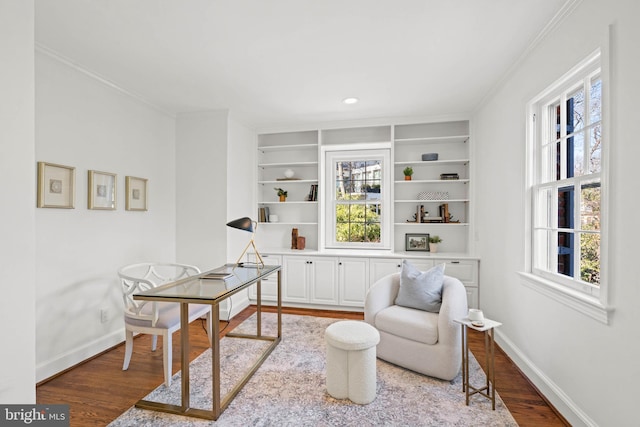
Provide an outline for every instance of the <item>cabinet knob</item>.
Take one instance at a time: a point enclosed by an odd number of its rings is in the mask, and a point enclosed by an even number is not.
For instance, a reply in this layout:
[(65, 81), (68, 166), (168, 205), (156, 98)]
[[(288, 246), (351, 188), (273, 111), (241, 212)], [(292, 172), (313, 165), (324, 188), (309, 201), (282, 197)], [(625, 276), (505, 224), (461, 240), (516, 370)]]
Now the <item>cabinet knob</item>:
[(342, 262), (339, 262), (338, 265), (342, 265)]

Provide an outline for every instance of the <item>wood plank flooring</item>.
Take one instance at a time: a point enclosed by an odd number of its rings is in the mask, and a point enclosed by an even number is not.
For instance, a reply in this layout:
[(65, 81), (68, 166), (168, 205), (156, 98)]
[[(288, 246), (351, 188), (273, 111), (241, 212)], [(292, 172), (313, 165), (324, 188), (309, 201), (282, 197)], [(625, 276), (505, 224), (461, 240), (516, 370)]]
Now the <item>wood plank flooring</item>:
[[(157, 352), (151, 352), (151, 338), (146, 334), (135, 339), (133, 356), (128, 371), (121, 371), (124, 354), (124, 344), (115, 347), (38, 385), (36, 390), (37, 404), (70, 404), (71, 427), (103, 426), (112, 421), (163, 382), (162, 359), (162, 342), (159, 338)], [(520, 426), (562, 426), (569, 425), (545, 400), (527, 380), (501, 349), (497, 348), (495, 361), (496, 371), (496, 389)], [(194, 359), (209, 347), (203, 321), (195, 321), (190, 326), (190, 360)], [(362, 313), (343, 312), (285, 308), (284, 313), (359, 320), (363, 318)], [(470, 349), (481, 364), (484, 360), (484, 341), (482, 333), (469, 333)], [(228, 323), (221, 322), (221, 337), (256, 311), (255, 306), (250, 306)], [(173, 335), (173, 373), (180, 371), (180, 331)], [(263, 311), (274, 311), (270, 307)], [(487, 402), (488, 411), (491, 405)]]

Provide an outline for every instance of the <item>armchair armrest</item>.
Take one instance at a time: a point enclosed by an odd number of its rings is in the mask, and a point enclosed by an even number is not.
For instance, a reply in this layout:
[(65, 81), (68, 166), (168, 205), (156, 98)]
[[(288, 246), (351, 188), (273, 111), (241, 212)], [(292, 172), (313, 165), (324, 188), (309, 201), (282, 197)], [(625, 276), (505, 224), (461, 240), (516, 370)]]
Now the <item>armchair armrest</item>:
[(375, 317), (378, 312), (394, 304), (398, 293), (400, 280), (400, 273), (393, 273), (378, 280), (368, 291), (364, 307), (364, 321), (374, 326)]
[(443, 284), (442, 299), (442, 303), (438, 319), (439, 340), (447, 344), (454, 345), (458, 345), (460, 325), (454, 322), (454, 319), (464, 317), (467, 313), (468, 309), (467, 302), (467, 295), (464, 285), (456, 278), (445, 276)]

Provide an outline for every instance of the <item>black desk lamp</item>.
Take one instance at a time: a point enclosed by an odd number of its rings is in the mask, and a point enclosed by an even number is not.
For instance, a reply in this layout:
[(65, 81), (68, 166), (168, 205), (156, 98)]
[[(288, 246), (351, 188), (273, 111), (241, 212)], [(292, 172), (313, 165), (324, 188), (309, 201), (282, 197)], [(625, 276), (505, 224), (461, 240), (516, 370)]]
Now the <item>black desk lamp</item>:
[(251, 238), (247, 245), (236, 262), (236, 266), (239, 266), (241, 261), (249, 246), (253, 246), (256, 256), (263, 268), (265, 266), (264, 262), (261, 257), (255, 245), (254, 240), (255, 231), (257, 228), (257, 222), (253, 221), (248, 217), (244, 217), (228, 222), (226, 225), (232, 228), (234, 228), (252, 233)]

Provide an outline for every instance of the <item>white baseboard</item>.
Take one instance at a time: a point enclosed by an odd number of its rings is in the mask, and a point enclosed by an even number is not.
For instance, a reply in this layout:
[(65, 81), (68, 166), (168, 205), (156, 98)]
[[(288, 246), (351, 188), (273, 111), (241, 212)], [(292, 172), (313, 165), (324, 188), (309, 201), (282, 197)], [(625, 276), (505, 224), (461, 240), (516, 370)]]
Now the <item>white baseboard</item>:
[(84, 361), (124, 341), (125, 337), (124, 327), (121, 329), (110, 333), (74, 350), (68, 352), (54, 359), (41, 363), (36, 366), (36, 383), (40, 382), (50, 377)]
[[(224, 302), (220, 307), (220, 320), (226, 321), (231, 319), (250, 305), (246, 291), (241, 293), (234, 295), (230, 298), (231, 302), (229, 304), (229, 299)], [(230, 313), (229, 311), (229, 307), (231, 307)]]
[(580, 426), (597, 427), (597, 423), (592, 420), (571, 398), (525, 355), (516, 345), (497, 329), (496, 332), (496, 341), (505, 352), (519, 368), (557, 410), (561, 413), (572, 426)]
[[(82, 362), (114, 346), (124, 342), (125, 338), (124, 326), (122, 329), (112, 332), (93, 341), (83, 346), (68, 352), (54, 359), (41, 363), (36, 366), (36, 383), (40, 382)], [(226, 320), (232, 318), (250, 305), (246, 293), (240, 293), (230, 297), (233, 299), (231, 303), (220, 307), (220, 320)], [(231, 313), (229, 313), (229, 305), (231, 308)]]

